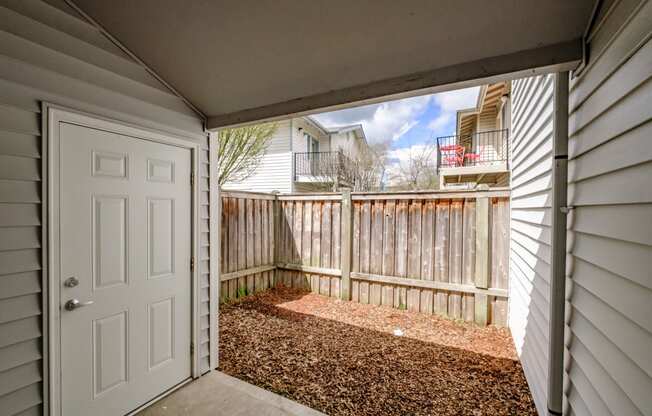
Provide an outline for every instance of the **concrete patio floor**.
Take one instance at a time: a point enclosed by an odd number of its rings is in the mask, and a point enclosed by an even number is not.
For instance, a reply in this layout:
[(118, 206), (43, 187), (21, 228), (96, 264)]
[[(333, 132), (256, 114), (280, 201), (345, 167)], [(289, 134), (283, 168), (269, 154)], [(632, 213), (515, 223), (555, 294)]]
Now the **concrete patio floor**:
[(295, 402), (217, 371), (191, 382), (140, 412), (137, 416), (151, 416), (168, 415), (180, 416), (185, 415), (202, 416), (206, 415), (215, 416), (227, 415), (232, 416), (324, 416), (324, 414)]

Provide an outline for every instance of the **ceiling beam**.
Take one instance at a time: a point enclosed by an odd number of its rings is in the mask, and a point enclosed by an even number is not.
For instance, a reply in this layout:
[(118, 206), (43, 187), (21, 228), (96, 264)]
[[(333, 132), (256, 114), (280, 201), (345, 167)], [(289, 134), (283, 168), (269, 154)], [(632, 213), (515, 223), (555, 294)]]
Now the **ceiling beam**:
[(207, 129), (218, 129), (224, 127), (241, 125), (259, 121), (269, 121), (350, 107), (352, 103), (356, 105), (370, 104), (388, 100), (428, 94), (547, 73), (572, 70), (578, 65), (582, 57), (582, 43), (580, 38), (572, 41), (480, 60), (374, 82), (319, 94), (226, 114), (208, 116)]

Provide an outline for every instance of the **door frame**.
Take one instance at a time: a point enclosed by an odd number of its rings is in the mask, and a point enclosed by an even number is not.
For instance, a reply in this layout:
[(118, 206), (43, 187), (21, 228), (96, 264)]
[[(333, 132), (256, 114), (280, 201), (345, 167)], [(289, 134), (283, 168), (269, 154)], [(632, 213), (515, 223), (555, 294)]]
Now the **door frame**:
[(136, 139), (174, 146), (190, 150), (191, 154), (191, 173), (195, 179), (191, 186), (191, 255), (194, 259), (194, 269), (191, 273), (191, 338), (189, 342), (191, 350), (191, 376), (171, 389), (161, 392), (156, 398), (150, 398), (144, 405), (150, 404), (191, 380), (200, 376), (199, 359), (200, 334), (199, 321), (201, 300), (199, 294), (199, 257), (200, 238), (199, 185), (200, 145), (196, 139), (162, 132), (106, 117), (49, 103), (42, 103), (42, 112), (43, 136), (42, 141), (42, 199), (43, 236), (42, 240), (43, 296), (43, 371), (44, 413), (53, 416), (61, 416), (61, 349), (60, 284), (60, 279), (59, 202), (60, 180), (59, 151), (60, 139), (58, 125), (62, 122), (128, 136)]

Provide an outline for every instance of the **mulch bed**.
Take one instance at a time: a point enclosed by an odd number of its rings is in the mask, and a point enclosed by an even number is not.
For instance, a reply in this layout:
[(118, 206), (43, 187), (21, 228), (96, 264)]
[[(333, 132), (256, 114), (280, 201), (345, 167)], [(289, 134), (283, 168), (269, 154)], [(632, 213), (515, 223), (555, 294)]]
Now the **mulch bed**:
[[(481, 328), (468, 323), (457, 322), (435, 316), (352, 302), (345, 302), (288, 288), (276, 288), (220, 307), (220, 370), (228, 374), (331, 415), (536, 415), (534, 405), (508, 330), (494, 327)], [(404, 333), (401, 337), (393, 334), (398, 328)]]

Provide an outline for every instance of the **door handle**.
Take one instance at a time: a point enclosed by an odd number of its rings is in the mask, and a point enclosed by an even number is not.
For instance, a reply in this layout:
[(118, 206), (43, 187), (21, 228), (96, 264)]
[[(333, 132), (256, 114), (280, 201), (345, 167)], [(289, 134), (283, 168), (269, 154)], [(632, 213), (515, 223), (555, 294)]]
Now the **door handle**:
[(72, 311), (80, 307), (87, 306), (92, 304), (95, 302), (91, 301), (81, 302), (77, 299), (72, 299), (70, 300), (69, 300), (65, 303), (64, 308), (69, 311)]

